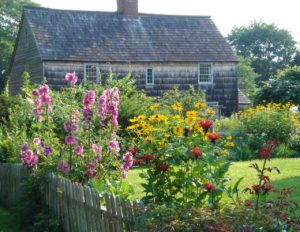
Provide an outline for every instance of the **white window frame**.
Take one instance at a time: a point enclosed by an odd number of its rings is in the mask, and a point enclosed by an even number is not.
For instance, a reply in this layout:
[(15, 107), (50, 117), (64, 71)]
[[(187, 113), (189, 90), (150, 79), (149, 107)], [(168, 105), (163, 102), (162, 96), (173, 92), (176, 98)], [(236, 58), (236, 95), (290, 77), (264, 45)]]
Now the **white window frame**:
[[(213, 84), (213, 64), (211, 63), (200, 62), (199, 64), (198, 62), (198, 84)], [(210, 76), (210, 80), (208, 81), (201, 81), (200, 78), (200, 66), (203, 65), (209, 65), (210, 67), (210, 74), (207, 74)], [(203, 73), (202, 75), (204, 75)]]
[[(145, 75), (146, 77), (145, 81), (146, 85), (154, 85), (154, 69), (152, 68), (147, 68), (146, 71), (146, 75)], [(152, 83), (148, 82), (148, 70), (152, 70), (152, 82), (150, 82)]]
[(87, 84), (87, 74), (86, 70), (87, 71), (86, 69), (88, 65), (95, 65), (96, 67), (96, 83), (99, 84), (101, 83), (101, 75), (99, 65), (98, 63), (84, 63), (84, 86), (88, 85)]
[(206, 102), (208, 107), (209, 107), (213, 108), (216, 112), (215, 118), (216, 117), (218, 119), (220, 119), (221, 113), (221, 109), (219, 103), (220, 102), (214, 101), (209, 101), (207, 102)]

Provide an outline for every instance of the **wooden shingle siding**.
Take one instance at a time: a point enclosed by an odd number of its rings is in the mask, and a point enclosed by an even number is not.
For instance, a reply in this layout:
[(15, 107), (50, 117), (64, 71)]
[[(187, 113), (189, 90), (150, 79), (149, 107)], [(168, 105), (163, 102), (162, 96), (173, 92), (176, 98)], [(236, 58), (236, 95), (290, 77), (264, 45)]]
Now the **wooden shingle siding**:
[[(140, 89), (143, 89), (149, 96), (161, 96), (164, 92), (173, 88), (176, 86), (181, 90), (188, 90), (191, 85), (196, 89), (200, 89), (206, 93), (206, 100), (210, 102), (218, 102), (221, 107), (222, 113), (227, 115), (237, 110), (238, 100), (236, 74), (236, 62), (227, 62), (213, 63), (213, 84), (198, 84), (198, 63), (194, 62), (142, 62), (129, 64), (123, 63), (113, 63), (109, 64), (105, 63), (98, 63), (102, 79), (101, 82), (105, 82), (111, 70), (118, 78), (124, 77), (130, 70), (136, 82), (136, 86)], [(66, 72), (76, 72), (79, 78), (79, 82), (83, 82), (84, 74), (84, 63), (76, 62), (52, 62), (44, 62), (44, 68), (46, 80), (50, 87), (57, 89), (67, 85), (67, 83), (64, 78)], [(146, 71), (147, 67), (152, 67), (154, 74), (154, 85), (146, 85)]]
[[(18, 93), (23, 83), (22, 75), (24, 71), (30, 72), (31, 78), (31, 82), (38, 83), (42, 82), (43, 78), (43, 72), (42, 63), (38, 49), (36, 45), (34, 37), (30, 28), (27, 21), (26, 16), (22, 20), (22, 25), (21, 25), (17, 44), (14, 57), (12, 63), (10, 75), (9, 80), (9, 91), (10, 95), (14, 95)], [(26, 43), (26, 33), (27, 35), (27, 41)], [(28, 70), (25, 69), (27, 65)]]

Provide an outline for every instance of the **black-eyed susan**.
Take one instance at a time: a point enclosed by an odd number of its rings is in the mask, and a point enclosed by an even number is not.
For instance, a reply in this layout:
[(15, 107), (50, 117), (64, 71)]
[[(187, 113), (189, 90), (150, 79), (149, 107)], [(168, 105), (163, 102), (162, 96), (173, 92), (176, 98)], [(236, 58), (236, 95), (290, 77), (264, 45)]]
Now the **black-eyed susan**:
[(173, 129), (173, 133), (177, 136), (179, 137), (183, 135), (183, 128), (176, 126), (178, 127), (174, 127)]
[(182, 103), (178, 102), (175, 103), (171, 106), (174, 111), (178, 111), (179, 112), (183, 110), (183, 108)]

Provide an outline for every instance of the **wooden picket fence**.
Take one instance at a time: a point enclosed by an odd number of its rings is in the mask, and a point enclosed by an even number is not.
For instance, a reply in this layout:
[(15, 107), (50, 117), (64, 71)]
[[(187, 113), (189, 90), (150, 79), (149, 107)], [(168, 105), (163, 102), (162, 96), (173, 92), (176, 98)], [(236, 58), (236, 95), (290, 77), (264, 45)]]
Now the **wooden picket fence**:
[[(133, 231), (133, 227), (136, 220), (136, 216), (141, 209), (141, 205), (135, 201), (133, 202), (121, 199), (117, 196), (112, 196), (107, 194), (101, 195), (95, 189), (72, 182), (62, 177), (50, 173), (48, 176), (48, 182), (45, 189), (43, 189), (45, 200), (50, 209), (61, 223), (65, 232), (114, 232)], [(0, 202), (5, 203), (11, 206), (17, 203), (21, 196), (23, 191), (22, 186), (28, 175), (28, 170), (21, 164), (0, 164)]]
[(26, 167), (25, 167), (21, 164), (14, 164), (0, 163), (0, 203), (3, 205), (10, 206), (14, 206), (18, 201), (22, 195), (23, 191), (23, 186), (22, 184), (26, 179), (28, 175), (28, 171)]

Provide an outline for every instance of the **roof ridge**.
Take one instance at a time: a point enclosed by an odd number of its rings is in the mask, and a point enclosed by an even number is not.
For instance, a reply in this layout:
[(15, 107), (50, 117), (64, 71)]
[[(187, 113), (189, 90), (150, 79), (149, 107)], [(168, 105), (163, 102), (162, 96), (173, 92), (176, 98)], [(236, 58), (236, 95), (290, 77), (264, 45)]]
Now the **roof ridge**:
[[(44, 7), (25, 6), (24, 9), (24, 10), (28, 9), (39, 10), (56, 11), (67, 12), (71, 12), (90, 13), (98, 13), (115, 14), (122, 14), (115, 11), (104, 11), (86, 10), (67, 9), (59, 9)], [(211, 18), (211, 16), (207, 15), (184, 15), (170, 14), (166, 14), (148, 13), (139, 13), (140, 16), (152, 16), (171, 17), (186, 17), (205, 18)]]

